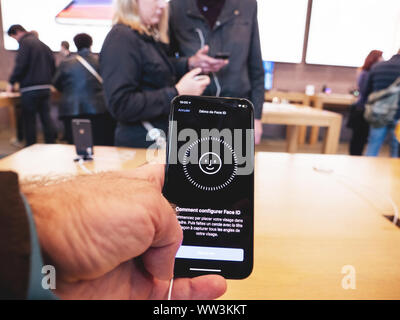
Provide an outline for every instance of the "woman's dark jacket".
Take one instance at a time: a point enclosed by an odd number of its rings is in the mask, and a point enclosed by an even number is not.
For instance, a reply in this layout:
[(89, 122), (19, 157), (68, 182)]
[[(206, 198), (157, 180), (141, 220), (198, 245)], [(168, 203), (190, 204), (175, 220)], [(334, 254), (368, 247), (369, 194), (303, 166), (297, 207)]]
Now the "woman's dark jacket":
[(150, 143), (145, 142), (147, 130), (141, 125), (142, 121), (148, 121), (155, 127), (165, 130), (167, 129), (171, 100), (178, 94), (175, 85), (179, 76), (187, 72), (187, 60), (181, 59), (169, 58), (163, 45), (147, 35), (140, 34), (126, 25), (116, 24), (107, 36), (100, 54), (100, 67), (108, 109), (118, 122), (115, 140), (117, 146), (140, 147), (147, 147)]

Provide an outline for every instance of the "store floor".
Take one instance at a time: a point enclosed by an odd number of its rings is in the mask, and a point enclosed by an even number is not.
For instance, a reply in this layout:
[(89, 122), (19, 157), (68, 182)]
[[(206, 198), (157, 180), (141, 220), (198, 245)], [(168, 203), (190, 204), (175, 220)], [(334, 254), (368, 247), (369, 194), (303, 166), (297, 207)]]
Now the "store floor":
[[(0, 157), (3, 157), (13, 153), (21, 149), (20, 147), (15, 146), (10, 143), (10, 141), (13, 137), (13, 133), (9, 129), (0, 130)], [(275, 140), (271, 139), (264, 139), (260, 145), (256, 147), (256, 151), (275, 152), (285, 152), (286, 148), (286, 141), (282, 139)], [(312, 146), (306, 144), (298, 147), (298, 153), (320, 153), (322, 149), (322, 142), (318, 142), (318, 143)], [(348, 155), (348, 150), (349, 148), (348, 143), (342, 142), (339, 146), (338, 154)], [(389, 148), (387, 144), (383, 146), (383, 147), (380, 153), (380, 157), (389, 157)], [(43, 143), (43, 138), (41, 134), (39, 134), (38, 141), (39, 143)], [(65, 143), (60, 141), (57, 143)]]

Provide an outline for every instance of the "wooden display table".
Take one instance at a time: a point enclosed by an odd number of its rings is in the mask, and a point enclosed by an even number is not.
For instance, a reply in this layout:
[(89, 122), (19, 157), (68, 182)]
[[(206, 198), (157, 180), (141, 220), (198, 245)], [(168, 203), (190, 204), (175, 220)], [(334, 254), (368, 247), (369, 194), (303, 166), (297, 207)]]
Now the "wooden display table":
[[(338, 105), (348, 107), (357, 101), (357, 97), (350, 94), (325, 94), (321, 93), (316, 95), (312, 96), (311, 100), (313, 103), (314, 108), (319, 110), (323, 110), (325, 104)], [(318, 141), (319, 127), (314, 127), (311, 129), (310, 140), (310, 145), (314, 144)]]
[(339, 143), (339, 138), (342, 119), (342, 116), (333, 112), (318, 110), (308, 107), (284, 104), (264, 103), (262, 119), (262, 122), (268, 124), (279, 124), (288, 126), (287, 145), (287, 151), (294, 154), (297, 150), (299, 130), (299, 126), (316, 126), (327, 127), (327, 131), (324, 142), (322, 153), (336, 154)]
[(20, 98), (20, 94), (18, 93), (14, 93), (0, 92), (0, 108), (4, 107), (8, 108), (9, 119), (10, 127), (14, 132), (15, 130), (16, 125), (15, 114), (15, 106), (17, 102), (18, 102)]
[[(271, 91), (267, 91), (265, 94), (265, 101), (271, 101), (275, 98), (277, 98), (281, 101), (285, 101), (292, 103), (296, 103), (301, 104), (305, 106), (312, 106), (319, 110), (323, 110), (324, 106), (327, 104), (345, 106), (349, 106), (353, 103), (357, 101), (357, 97), (350, 94), (335, 94), (337, 93), (329, 94), (319, 93), (310, 96), (300, 92)], [(313, 126), (311, 130), (310, 137), (310, 144), (315, 144), (318, 140), (319, 126)], [(303, 144), (305, 140), (305, 129), (303, 126), (300, 130), (299, 144)]]
[[(400, 229), (383, 216), (394, 214), (388, 196), (392, 197), (396, 205), (400, 205), (400, 159), (355, 157), (345, 156), (273, 153), (256, 153), (255, 184), (255, 256), (253, 273), (246, 280), (229, 280), (227, 293), (221, 298), (228, 299), (400, 299)], [(68, 174), (85, 174), (81, 166), (73, 161), (74, 147), (66, 145), (34, 145), (0, 161), (0, 170), (16, 170), (24, 180), (30, 176), (50, 178)], [(94, 171), (133, 169), (146, 161), (145, 150), (108, 147), (95, 147), (95, 161), (84, 164), (87, 169)], [(354, 276), (354, 283), (345, 280), (350, 276)], [(356, 272), (351, 275), (349, 270)]]

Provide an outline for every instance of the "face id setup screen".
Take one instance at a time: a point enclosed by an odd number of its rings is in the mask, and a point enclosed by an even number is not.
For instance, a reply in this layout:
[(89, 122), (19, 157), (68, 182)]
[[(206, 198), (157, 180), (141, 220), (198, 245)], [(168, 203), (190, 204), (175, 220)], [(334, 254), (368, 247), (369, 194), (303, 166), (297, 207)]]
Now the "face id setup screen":
[[(182, 259), (197, 260), (194, 268), (207, 270), (210, 265), (210, 261), (243, 262), (252, 258), (253, 232), (253, 199), (254, 195), (253, 178), (254, 152), (253, 131), (250, 124), (252, 115), (247, 108), (208, 104), (203, 107), (199, 105), (187, 105), (183, 103), (176, 106), (169, 134), (170, 144), (166, 196), (168, 200), (176, 205), (176, 212), (184, 234), (183, 243), (176, 256), (177, 260)], [(217, 267), (213, 271), (219, 272)]]

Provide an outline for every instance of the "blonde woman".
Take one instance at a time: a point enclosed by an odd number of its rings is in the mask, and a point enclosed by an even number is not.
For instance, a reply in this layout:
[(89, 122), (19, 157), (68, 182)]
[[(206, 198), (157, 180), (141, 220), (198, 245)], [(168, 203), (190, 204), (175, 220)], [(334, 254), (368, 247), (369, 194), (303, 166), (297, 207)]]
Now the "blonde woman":
[(110, 112), (116, 119), (118, 123), (115, 135), (115, 145), (120, 146), (143, 148), (150, 146), (155, 141), (146, 141), (146, 136), (150, 127), (167, 131), (170, 102), (176, 95), (200, 95), (211, 81), (208, 76), (197, 76), (203, 71), (199, 68), (194, 68), (189, 72), (188, 64), (193, 67), (213, 64), (214, 60), (201, 52), (188, 59), (169, 58), (166, 54), (166, 45), (168, 41), (167, 31), (168, 21), (167, 2), (163, 0), (115, 0), (114, 25), (105, 40), (100, 56), (101, 73), (104, 83), (104, 88)]

